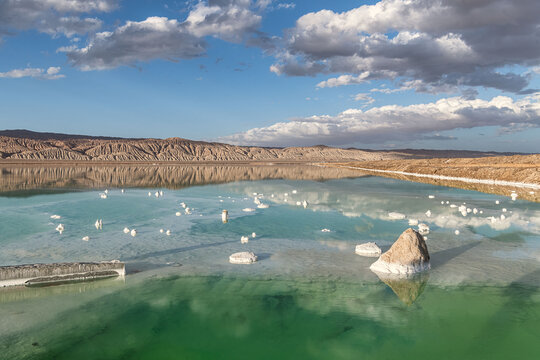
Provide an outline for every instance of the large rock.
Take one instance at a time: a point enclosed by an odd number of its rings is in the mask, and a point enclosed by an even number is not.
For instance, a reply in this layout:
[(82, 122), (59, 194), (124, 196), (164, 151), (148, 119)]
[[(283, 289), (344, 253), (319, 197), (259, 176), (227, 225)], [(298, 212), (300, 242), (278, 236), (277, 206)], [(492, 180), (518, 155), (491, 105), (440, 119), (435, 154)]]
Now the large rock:
[(401, 234), (397, 241), (393, 244), (389, 250), (383, 254), (376, 262), (371, 265), (370, 269), (375, 272), (387, 273), (404, 275), (408, 275), (424, 271), (430, 268), (430, 258), (426, 244), (422, 236), (419, 232), (409, 228)]
[(240, 252), (230, 255), (229, 259), (230, 263), (235, 264), (249, 264), (253, 263), (257, 261), (257, 256), (252, 252)]
[(419, 274), (408, 276), (384, 273), (376, 273), (380, 280), (384, 282), (395, 294), (403, 303), (409, 306), (412, 305), (423, 292), (429, 278), (429, 273), (425, 272)]

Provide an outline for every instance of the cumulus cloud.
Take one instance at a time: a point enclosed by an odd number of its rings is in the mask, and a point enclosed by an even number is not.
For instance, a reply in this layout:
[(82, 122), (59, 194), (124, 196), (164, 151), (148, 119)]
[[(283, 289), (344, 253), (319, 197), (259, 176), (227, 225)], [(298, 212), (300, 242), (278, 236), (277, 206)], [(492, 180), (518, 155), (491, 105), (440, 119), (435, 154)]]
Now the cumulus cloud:
[(0, 2), (0, 33), (12, 30), (25, 30), (34, 28), (40, 31), (54, 35), (61, 34), (68, 36), (96, 31), (101, 25), (101, 20), (94, 18), (81, 18), (77, 15), (85, 13), (100, 12), (107, 12), (116, 8), (118, 4), (118, 0), (4, 0)]
[(371, 108), (365, 111), (358, 109), (349, 109), (336, 115), (319, 115), (303, 118), (294, 119), (288, 122), (280, 122), (267, 127), (259, 128), (221, 138), (220, 140), (231, 144), (278, 146), (323, 144), (332, 145), (341, 145), (357, 143), (381, 143), (391, 140), (408, 140), (421, 139), (427, 136), (435, 139), (440, 136), (439, 132), (462, 128), (471, 128), (485, 126), (494, 126), (507, 129), (520, 128), (525, 124), (532, 127), (540, 127), (540, 93), (517, 101), (505, 96), (499, 96), (489, 100), (454, 97), (442, 99), (432, 103), (418, 104), (406, 106), (391, 105)]
[(129, 21), (124, 25), (111, 32), (99, 32), (85, 48), (68, 48), (64, 49), (71, 63), (83, 70), (100, 70), (112, 68), (122, 65), (134, 64), (139, 61), (147, 61), (159, 58), (166, 59), (173, 61), (198, 57), (205, 53), (205, 46), (204, 41), (188, 32), (185, 25), (175, 20), (171, 20), (164, 17), (150, 17), (143, 21), (137, 22)]
[(45, 80), (54, 80), (66, 77), (62, 74), (60, 74), (61, 67), (49, 67), (48, 69), (36, 68), (15, 69), (7, 72), (0, 72), (0, 78), (21, 78), (28, 77)]
[(513, 92), (523, 92), (529, 84), (527, 75), (505, 72), (499, 69), (509, 65), (534, 66), (540, 64), (540, 47), (536, 44), (540, 33), (540, 3), (536, 0), (509, 1), (505, 0), (487, 0), (479, 1), (457, 0), (416, 1), (402, 0), (383, 0), (373, 5), (364, 5), (340, 14), (326, 9), (299, 17), (294, 28), (285, 31), (286, 46), (271, 69), (275, 73), (295, 76), (337, 73), (357, 75), (369, 72), (368, 79), (402, 79), (419, 81), (425, 89), (437, 89), (449, 86), (482, 86)]
[(206, 52), (206, 43), (203, 39), (207, 36), (213, 36), (228, 41), (237, 42), (241, 41), (250, 34), (256, 34), (258, 38), (262, 38), (256, 29), (260, 26), (261, 18), (253, 9), (252, 0), (210, 0), (206, 2), (200, 2), (195, 5), (184, 22), (164, 17), (150, 17), (142, 21), (129, 21), (124, 25), (120, 26), (113, 31), (97, 33), (89, 42), (87, 46), (81, 48), (71, 47), (62, 47), (58, 51), (65, 51), (71, 64), (83, 70), (100, 70), (113, 68), (124, 65), (130, 65), (155, 59), (161, 59), (175, 61), (203, 56)]
[(354, 96), (354, 100), (356, 101), (363, 102), (363, 107), (364, 107), (375, 102), (375, 99), (372, 97), (367, 93), (359, 93)]

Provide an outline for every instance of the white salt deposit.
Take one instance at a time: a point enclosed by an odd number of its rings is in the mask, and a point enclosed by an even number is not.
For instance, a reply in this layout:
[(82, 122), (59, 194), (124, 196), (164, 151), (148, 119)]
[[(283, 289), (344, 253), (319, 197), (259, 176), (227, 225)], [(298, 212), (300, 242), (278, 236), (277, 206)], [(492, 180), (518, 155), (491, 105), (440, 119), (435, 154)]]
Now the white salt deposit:
[(414, 226), (418, 225), (419, 222), (418, 219), (409, 219), (408, 222), (409, 226)]
[(377, 244), (373, 242), (370, 242), (366, 243), (360, 244), (355, 247), (355, 253), (362, 256), (373, 257), (377, 257), (381, 255), (381, 250)]
[(320, 231), (322, 232), (330, 232), (332, 231), (326, 228), (325, 228)]
[(130, 229), (126, 227), (123, 229), (124, 234), (125, 232), (126, 234), (130, 232)]
[(455, 235), (459, 235), (460, 233), (460, 231), (458, 230), (456, 230), (454, 231)]
[(167, 236), (170, 236), (171, 234), (171, 230), (167, 230), (166, 233)]
[(84, 241), (89, 241), (90, 239), (90, 237), (89, 236), (85, 236), (81, 239)]
[(420, 233), (425, 234), (429, 233), (430, 229), (428, 225), (424, 223), (420, 223), (419, 225), (418, 223), (418, 229)]
[(241, 239), (241, 243), (244, 244), (248, 243), (249, 241), (249, 237), (247, 236), (242, 236)]
[(269, 205), (267, 204), (260, 203), (257, 207), (257, 208), (264, 209), (269, 208)]
[(61, 235), (65, 229), (64, 225), (63, 224), (59, 224), (56, 228), (55, 230), (59, 232)]
[(164, 229), (160, 229), (159, 231), (160, 233), (164, 233)]
[(251, 235), (253, 239), (254, 238), (256, 237), (256, 233), (254, 232), (253, 231)]
[(405, 219), (405, 215), (401, 213), (397, 212), (391, 212), (387, 214), (390, 219), (400, 220)]
[(422, 262), (418, 264), (411, 265), (407, 265), (394, 263), (390, 263), (383, 261), (379, 258), (377, 261), (370, 266), (370, 269), (375, 272), (388, 273), (407, 276), (430, 269), (430, 263), (426, 263)]
[(425, 214), (427, 217), (431, 217), (432, 213), (430, 210), (427, 210)]
[(59, 215), (51, 215), (50, 218), (53, 219), (61, 219), (61, 216)]
[(229, 262), (233, 264), (251, 264), (257, 261), (257, 256), (252, 252), (238, 252), (238, 253), (231, 254), (229, 258)]
[(130, 233), (132, 237), (134, 237), (138, 234), (137, 233), (136, 229), (132, 229)]
[(433, 195), (429, 195), (428, 197), (429, 199), (433, 199), (436, 197)]
[(100, 195), (101, 199), (107, 199), (108, 196), (106, 195), (108, 194), (102, 193)]
[(182, 215), (182, 213), (178, 211), (179, 212), (177, 212), (174, 214), (178, 217)]
[(245, 208), (243, 209), (242, 210), (242, 211), (247, 212), (253, 212), (256, 210), (253, 208)]

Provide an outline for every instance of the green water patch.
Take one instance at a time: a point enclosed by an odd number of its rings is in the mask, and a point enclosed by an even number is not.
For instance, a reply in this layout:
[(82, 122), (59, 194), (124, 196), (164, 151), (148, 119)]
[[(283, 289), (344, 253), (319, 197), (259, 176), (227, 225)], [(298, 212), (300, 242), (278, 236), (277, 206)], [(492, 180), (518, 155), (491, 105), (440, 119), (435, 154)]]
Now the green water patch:
[[(175, 276), (161, 279), (150, 279), (81, 304), (75, 308), (58, 312), (53, 320), (25, 331), (4, 337), (0, 342), (3, 354), (20, 359), (274, 359), (416, 359), (422, 357), (442, 359), (535, 359), (540, 352), (537, 336), (540, 332), (540, 292), (538, 287), (528, 287), (516, 283), (505, 286), (459, 286), (441, 287), (424, 283), (420, 294), (411, 304), (403, 303), (389, 286), (383, 283), (355, 283), (324, 279), (265, 279), (193, 276), (189, 277)], [(79, 296), (74, 293), (61, 296)]]

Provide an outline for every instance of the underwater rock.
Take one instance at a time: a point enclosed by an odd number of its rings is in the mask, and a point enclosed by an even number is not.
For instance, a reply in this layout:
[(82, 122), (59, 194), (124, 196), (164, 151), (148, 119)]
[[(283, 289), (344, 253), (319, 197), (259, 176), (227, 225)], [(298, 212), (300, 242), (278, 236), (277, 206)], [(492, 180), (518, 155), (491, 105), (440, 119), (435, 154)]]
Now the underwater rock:
[(229, 262), (233, 264), (249, 264), (253, 263), (257, 261), (257, 256), (252, 252), (238, 252), (238, 253), (231, 254), (229, 258)]
[(430, 268), (430, 258), (425, 241), (420, 233), (410, 228), (402, 233), (396, 242), (392, 245), (390, 249), (386, 252), (374, 263), (369, 267), (372, 271), (377, 272), (397, 274), (402, 274), (406, 275), (424, 271)]
[(373, 257), (379, 257), (381, 253), (381, 250), (377, 244), (373, 242), (367, 242), (369, 243), (364, 243), (356, 246), (355, 251), (355, 253), (362, 256)]

